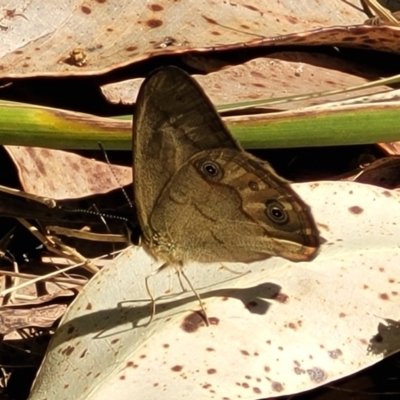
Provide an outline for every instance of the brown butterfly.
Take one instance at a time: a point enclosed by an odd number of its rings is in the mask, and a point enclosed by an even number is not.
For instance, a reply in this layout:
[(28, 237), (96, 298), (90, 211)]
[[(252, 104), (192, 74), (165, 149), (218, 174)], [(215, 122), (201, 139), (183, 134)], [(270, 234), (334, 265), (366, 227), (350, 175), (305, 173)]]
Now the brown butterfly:
[(143, 234), (144, 245), (159, 259), (163, 260), (165, 264), (179, 266), (190, 260), (202, 262), (250, 262), (278, 256), (294, 261), (307, 261), (315, 257), (319, 244), (318, 232), (309, 208), (283, 178), (279, 177), (268, 163), (244, 151), (227, 129), (212, 104), (196, 81), (177, 67), (163, 67), (150, 74), (143, 83), (138, 94), (133, 125), (133, 134), (135, 198), (139, 221)]

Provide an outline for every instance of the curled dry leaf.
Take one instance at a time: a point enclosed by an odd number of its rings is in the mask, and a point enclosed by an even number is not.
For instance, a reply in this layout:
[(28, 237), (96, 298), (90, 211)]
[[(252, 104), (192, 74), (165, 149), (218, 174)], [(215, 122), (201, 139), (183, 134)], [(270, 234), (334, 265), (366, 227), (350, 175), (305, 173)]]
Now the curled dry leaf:
[(355, 172), (357, 173), (352, 173), (350, 177), (345, 178), (345, 179), (362, 183), (365, 183), (378, 186), (389, 189), (400, 188), (400, 157), (393, 156), (391, 157), (385, 157), (374, 161), (368, 164), (364, 165)]
[[(228, 66), (221, 70), (207, 75), (197, 75), (193, 76), (206, 92), (215, 106), (248, 101), (297, 95), (332, 90), (338, 90), (366, 83), (370, 80), (379, 80), (381, 72), (354, 62), (347, 61), (345, 67), (342, 60), (322, 54), (312, 54), (297, 52), (283, 52), (270, 55), (272, 56), (257, 58), (237, 66)], [(104, 85), (101, 89), (105, 97), (112, 103), (133, 104), (136, 100), (137, 94), (144, 78), (138, 78)], [(341, 100), (353, 97), (354, 93), (341, 94), (287, 103), (278, 105), (279, 109), (296, 108), (323, 103), (327, 101)], [(362, 91), (363, 95), (371, 94), (388, 90), (388, 87), (379, 86)]]
[(41, 327), (39, 328), (51, 327), (57, 319), (63, 315), (68, 305), (75, 293), (69, 290), (62, 290), (55, 293), (41, 296), (33, 300), (19, 303), (5, 305), (0, 307), (0, 334), (6, 335), (15, 330), (31, 327)]
[(117, 393), (120, 400), (136, 397), (143, 399), (231, 398), (256, 399), (304, 391), (356, 372), (399, 350), (398, 324), (400, 299), (400, 272), (399, 227), (392, 218), (400, 212), (400, 192), (349, 182), (318, 182), (310, 184), (298, 184), (293, 187), (311, 207), (324, 241), (318, 256), (313, 262), (292, 263), (277, 257), (251, 264), (189, 264), (185, 270), (194, 287), (200, 292), (211, 323), (207, 328), (197, 312), (199, 305), (192, 292), (182, 292), (174, 271), (166, 270), (151, 277), (150, 284), (153, 295), (159, 297), (156, 316), (150, 326), (143, 326), (149, 317), (150, 302), (144, 281), (159, 265), (140, 248), (129, 249), (111, 266), (102, 270), (77, 298), (66, 315), (52, 342), (31, 393), (31, 400), (47, 399), (50, 392), (56, 399), (108, 399)]
[(157, 55), (209, 50), (242, 48), (245, 42), (246, 46), (307, 45), (340, 45), (398, 52), (399, 28), (384, 26), (362, 26), (366, 16), (359, 6), (359, 0), (332, 0), (325, 2), (314, 0), (282, 0), (278, 2), (263, 0), (216, 2), (205, 0), (174, 2), (162, 0), (151, 2), (142, 0), (126, 1), (115, 0), (88, 2), (70, 0), (60, 3), (32, 0), (25, 4), (15, 4), (15, 10), (10, 8), (7, 1), (2, 6), (3, 15), (0, 19), (0, 33), (2, 44), (0, 51), (1, 77), (16, 77), (42, 75), (88, 75), (104, 73), (115, 68), (134, 63)]
[(67, 308), (67, 304), (54, 304), (50, 305), (31, 308), (27, 306), (27, 308), (20, 308), (0, 307), (0, 334), (6, 335), (15, 330), (26, 328), (35, 327), (43, 328), (52, 326), (56, 320), (62, 316)]

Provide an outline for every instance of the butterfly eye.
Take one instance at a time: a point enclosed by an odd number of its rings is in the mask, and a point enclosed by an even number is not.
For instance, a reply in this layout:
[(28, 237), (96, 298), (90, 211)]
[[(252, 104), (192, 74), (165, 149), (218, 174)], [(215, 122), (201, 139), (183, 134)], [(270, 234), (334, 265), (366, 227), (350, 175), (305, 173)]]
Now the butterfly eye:
[(222, 178), (223, 174), (222, 170), (219, 164), (209, 160), (201, 160), (201, 161), (197, 163), (197, 167), (202, 174), (203, 175), (207, 178), (210, 178), (214, 180), (218, 180)]
[(281, 225), (285, 224), (289, 221), (289, 217), (283, 205), (277, 201), (275, 200), (268, 200), (266, 203), (266, 208), (265, 212), (268, 218), (273, 222)]
[(213, 163), (207, 162), (203, 164), (203, 168), (202, 169), (204, 173), (210, 176), (216, 176), (218, 172), (218, 168)]

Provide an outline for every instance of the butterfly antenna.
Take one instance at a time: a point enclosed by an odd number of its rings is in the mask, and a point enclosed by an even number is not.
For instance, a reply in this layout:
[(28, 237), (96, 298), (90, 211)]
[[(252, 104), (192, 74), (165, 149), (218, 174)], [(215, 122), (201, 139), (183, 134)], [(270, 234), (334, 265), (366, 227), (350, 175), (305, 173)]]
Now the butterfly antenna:
[(109, 233), (111, 233), (111, 230), (110, 230), (108, 225), (107, 222), (104, 217), (100, 212), (96, 205), (96, 204), (93, 203), (92, 206), (93, 207), (95, 211), (94, 211), (99, 217), (101, 221), (102, 221), (106, 228)]
[(102, 151), (104, 155), (105, 160), (108, 165), (113, 176), (116, 181), (120, 187), (123, 193), (125, 198), (131, 209), (133, 209), (133, 207), (132, 203), (117, 176), (114, 171), (110, 162), (107, 154), (104, 147), (101, 142), (98, 142), (98, 145)]
[[(111, 233), (111, 229), (110, 229), (108, 224), (106, 220), (102, 214), (100, 213), (99, 209), (98, 209), (96, 204), (93, 204), (92, 206), (95, 210), (95, 212), (97, 212), (100, 219), (106, 228), (106, 229), (110, 235)], [(115, 247), (114, 243), (112, 243), (112, 247), (114, 252), (115, 252)]]

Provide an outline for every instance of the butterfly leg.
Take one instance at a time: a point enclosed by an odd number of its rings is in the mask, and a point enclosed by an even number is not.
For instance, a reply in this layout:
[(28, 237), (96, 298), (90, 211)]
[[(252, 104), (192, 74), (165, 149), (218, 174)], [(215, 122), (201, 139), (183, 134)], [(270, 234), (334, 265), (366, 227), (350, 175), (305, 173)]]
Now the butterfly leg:
[(210, 325), (208, 317), (206, 312), (203, 306), (203, 304), (200, 296), (191, 283), (189, 279), (185, 273), (184, 272), (182, 263), (180, 263), (181, 267), (178, 271), (178, 275), (180, 276), (180, 275), (185, 279), (188, 284), (190, 288), (197, 298), (199, 302), (203, 315), (206, 325), (208, 326)]
[[(149, 283), (149, 279), (170, 265), (169, 263), (165, 263), (152, 273), (145, 278), (145, 282), (146, 290), (151, 300), (151, 315), (149, 321), (143, 326), (148, 326), (153, 320), (156, 313), (156, 300), (150, 288)], [(180, 263), (180, 268), (177, 268), (177, 271), (181, 287), (184, 290), (181, 278), (182, 276), (188, 284), (191, 290), (195, 295), (199, 302), (205, 322), (208, 327), (210, 325), (208, 317), (206, 312), (203, 306), (200, 296), (191, 283), (187, 276), (184, 272), (182, 263)]]
[(156, 312), (156, 300), (151, 291), (149, 284), (149, 279), (165, 268), (169, 265), (169, 263), (165, 263), (160, 267), (158, 268), (153, 272), (150, 275), (146, 276), (145, 281), (146, 290), (151, 300), (151, 315), (149, 321), (143, 326), (148, 326), (152, 322)]

